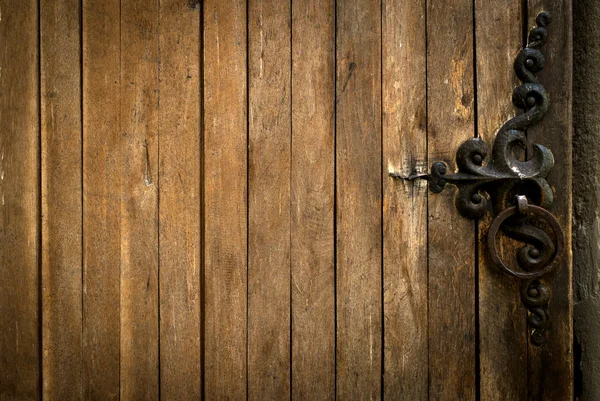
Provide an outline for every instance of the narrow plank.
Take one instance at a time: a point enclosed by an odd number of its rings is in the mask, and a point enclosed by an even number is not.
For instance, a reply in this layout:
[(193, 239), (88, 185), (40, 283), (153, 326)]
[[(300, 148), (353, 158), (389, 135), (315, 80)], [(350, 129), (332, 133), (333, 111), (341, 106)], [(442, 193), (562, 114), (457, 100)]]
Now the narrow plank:
[(160, 61), (159, 84), (159, 200), (159, 233), (160, 253), (159, 257), (160, 331), (160, 383), (162, 400), (198, 400), (201, 396), (201, 336), (200, 312), (201, 300), (200, 277), (200, 141), (200, 5), (196, 2), (188, 2), (176, 0), (160, 0), (160, 40), (159, 49)]
[(2, 40), (2, 48), (0, 52), (0, 94), (0, 196), (0, 334), (0, 400), (37, 400), (40, 395), (40, 380), (39, 291), (38, 261), (39, 253), (39, 137), (39, 118), (38, 21), (38, 2), (34, 0), (19, 1), (3, 0), (0, 4), (2, 16), (0, 23), (0, 36)]
[(380, 2), (376, 0), (337, 1), (336, 142), (337, 224), (337, 399), (378, 400), (381, 396), (382, 366), (382, 195), (381, 108), (381, 17)]
[(120, 185), (121, 157), (120, 104), (120, 1), (111, 0), (99, 3), (83, 0), (83, 209), (83, 350), (84, 360), (83, 382), (85, 399), (119, 400), (120, 313)]
[(550, 211), (558, 218), (565, 235), (565, 254), (561, 261), (558, 270), (542, 280), (550, 286), (552, 295), (549, 307), (550, 325), (546, 334), (547, 342), (543, 347), (529, 346), (529, 376), (528, 380), (529, 400), (569, 400), (573, 397), (572, 282), (571, 224), (572, 218), (572, 134), (572, 15), (571, 2), (567, 0), (528, 0), (529, 29), (535, 27), (535, 18), (542, 10), (552, 13), (552, 21), (548, 28), (548, 40), (542, 49), (546, 59), (545, 69), (536, 75), (549, 94), (551, 100), (549, 110), (543, 121), (528, 132), (530, 143), (541, 143), (553, 151), (555, 164), (548, 177), (548, 181), (555, 189), (556, 195)]
[[(428, 200), (429, 216), (428, 240), (429, 244), (429, 400), (474, 400), (476, 396), (475, 347), (475, 248), (474, 223), (459, 215), (454, 203), (456, 188), (450, 185), (440, 194), (430, 195)], [(455, 154), (461, 143), (474, 135), (473, 31), (473, 2), (469, 0), (430, 0), (427, 8), (428, 68), (428, 154), (430, 163), (440, 160), (447, 163), (451, 172), (455, 170)]]
[[(479, 221), (479, 339), (480, 361), (480, 397), (486, 400), (527, 400), (527, 337), (526, 312), (521, 303), (519, 281), (500, 272), (489, 258), (486, 242), (487, 233), (494, 214), (490, 213)], [(502, 2), (486, 0), (475, 0), (476, 41), (477, 105), (478, 136), (486, 141), (490, 149), (499, 128), (519, 111), (511, 103), (512, 92), (520, 83), (513, 69), (513, 61), (523, 45), (522, 16), (521, 0)], [(508, 261), (513, 259), (520, 246), (511, 241), (498, 240), (502, 256)]]
[(204, 233), (205, 307), (205, 400), (225, 399), (246, 400), (247, 350), (247, 253), (247, 101), (246, 0), (226, 2), (218, 0), (204, 0), (203, 82), (204, 142)]
[(43, 398), (50, 400), (83, 400), (82, 372), (83, 368), (82, 331), (82, 168), (81, 57), (80, 19), (81, 7), (79, 0), (66, 0), (54, 1), (42, 0), (40, 4), (41, 98), (42, 239), (43, 377)]
[(248, 2), (249, 80), (249, 131), (248, 274), (248, 400), (278, 399), (285, 400), (290, 398), (290, 209), (291, 109), (291, 57), (290, 41), (291, 26), (290, 13), (291, 1), (271, 0), (252, 0)]
[(402, 0), (385, 0), (383, 4), (382, 27), (382, 44), (383, 172), (384, 194), (383, 203), (384, 245), (384, 398), (411, 400), (426, 400), (428, 391), (427, 280), (427, 219), (427, 184), (426, 180), (406, 181), (392, 179), (390, 172), (406, 176), (427, 171), (426, 68), (426, 28), (425, 21), (426, 1)]
[(121, 224), (121, 311), (120, 364), (121, 400), (158, 400), (158, 186), (158, 32), (158, 1), (130, 0), (121, 4), (121, 103), (120, 107), (122, 143)]
[(292, 2), (292, 155), (291, 197), (292, 327), (292, 398), (296, 400), (333, 400), (335, 396), (335, 295), (334, 194), (335, 151), (334, 144), (335, 50), (335, 1), (311, 0), (303, 2)]

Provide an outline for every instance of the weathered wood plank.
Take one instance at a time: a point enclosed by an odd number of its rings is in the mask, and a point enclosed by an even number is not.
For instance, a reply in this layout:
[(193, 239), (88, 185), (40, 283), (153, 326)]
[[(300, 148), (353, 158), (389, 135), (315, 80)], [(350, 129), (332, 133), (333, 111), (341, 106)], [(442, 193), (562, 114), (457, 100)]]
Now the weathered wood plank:
[(247, 99), (246, 2), (242, 0), (227, 2), (216, 0), (204, 0), (204, 75), (203, 79), (204, 97), (204, 234), (205, 306), (205, 399), (210, 400), (225, 399), (246, 400), (247, 350), (247, 258)]
[[(474, 223), (459, 215), (454, 203), (456, 188), (449, 185), (442, 193), (428, 196), (429, 226), (428, 230), (429, 252), (429, 400), (476, 400), (475, 348), (475, 246)], [(455, 154), (461, 143), (474, 136), (473, 30), (473, 2), (469, 0), (429, 0), (427, 13), (428, 70), (428, 155), (430, 163), (440, 160), (447, 163), (450, 171), (455, 171)]]
[(158, 400), (158, 389), (158, 251), (158, 97), (158, 2), (149, 2), (141, 0), (130, 0), (121, 4), (121, 100), (120, 104), (122, 144), (121, 229), (121, 313), (120, 364), (121, 400)]
[(43, 399), (51, 400), (83, 400), (82, 372), (83, 366), (82, 333), (82, 159), (81, 72), (80, 0), (66, 0), (54, 1), (42, 0), (40, 4), (41, 110), (41, 159), (42, 249), (42, 284)]
[(426, 1), (402, 0), (386, 0), (383, 5), (382, 26), (382, 45), (383, 167), (384, 197), (383, 203), (384, 245), (384, 398), (412, 400), (426, 400), (428, 392), (427, 280), (427, 185), (426, 180), (406, 181), (391, 178), (390, 172), (404, 176), (427, 171), (426, 101), (426, 30), (425, 21)]
[(272, 0), (251, 0), (248, 5), (249, 73), (249, 193), (248, 216), (249, 220), (248, 265), (248, 400), (278, 399), (285, 400), (290, 398), (290, 230), (291, 94), (290, 1)]
[(337, 1), (337, 85), (336, 92), (337, 112), (336, 116), (337, 250), (337, 399), (380, 399), (382, 376), (382, 190), (381, 115), (381, 17), (380, 2), (375, 0), (346, 1)]
[(572, 117), (571, 113), (572, 97), (572, 18), (571, 2), (567, 0), (528, 0), (529, 29), (535, 27), (535, 18), (542, 10), (552, 13), (552, 21), (548, 28), (548, 40), (542, 49), (546, 59), (545, 69), (536, 75), (550, 96), (550, 104), (548, 112), (543, 121), (528, 132), (529, 143), (541, 143), (553, 151), (555, 164), (548, 177), (548, 181), (556, 190), (554, 202), (550, 210), (559, 220), (565, 235), (565, 254), (560, 263), (560, 267), (548, 277), (541, 279), (551, 287), (552, 296), (549, 307), (550, 324), (546, 334), (547, 342), (543, 347), (529, 346), (529, 358), (528, 399), (533, 401), (546, 400), (569, 400), (573, 399), (572, 300), (572, 249), (571, 244), (572, 192)]
[[(480, 397), (486, 400), (527, 400), (527, 335), (526, 312), (520, 301), (520, 284), (518, 280), (499, 271), (490, 259), (486, 241), (489, 228), (494, 216), (491, 212), (479, 221), (479, 275), (479, 340), (480, 362)], [(476, 41), (477, 107), (478, 136), (486, 141), (490, 150), (498, 129), (518, 112), (511, 102), (512, 92), (520, 83), (513, 69), (513, 61), (523, 45), (523, 20), (521, 0), (502, 2), (486, 0), (475, 0)], [(510, 240), (499, 239), (497, 242), (506, 261), (513, 260), (520, 247)]]
[(160, 62), (159, 85), (159, 232), (160, 355), (160, 383), (162, 400), (196, 400), (201, 398), (201, 337), (200, 238), (201, 219), (200, 214), (200, 75), (200, 6), (198, 2), (174, 0), (161, 0), (159, 15), (160, 36), (159, 49)]
[(292, 398), (296, 400), (333, 400), (335, 396), (335, 304), (334, 183), (335, 135), (334, 131), (335, 63), (335, 33), (334, 22), (335, 2), (331, 0), (311, 0), (292, 3), (292, 171), (291, 182), (292, 204), (291, 208), (292, 314)]
[(0, 23), (0, 36), (2, 40), (0, 55), (0, 174), (0, 294), (0, 339), (0, 400), (37, 400), (40, 396), (40, 361), (38, 260), (39, 256), (39, 141), (39, 116), (38, 23), (38, 2), (33, 0), (20, 1), (4, 0), (0, 2), (2, 16)]
[(83, 351), (84, 359), (83, 382), (85, 399), (119, 400), (120, 306), (120, 181), (121, 167), (120, 80), (120, 2), (116, 0), (105, 1), (100, 3), (84, 0), (83, 5), (83, 203)]

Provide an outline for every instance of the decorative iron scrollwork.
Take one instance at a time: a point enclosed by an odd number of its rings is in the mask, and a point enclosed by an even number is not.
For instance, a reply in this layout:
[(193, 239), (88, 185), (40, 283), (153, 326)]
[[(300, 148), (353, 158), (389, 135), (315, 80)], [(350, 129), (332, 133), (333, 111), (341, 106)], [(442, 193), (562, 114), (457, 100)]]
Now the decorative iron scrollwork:
[[(497, 132), (490, 154), (485, 143), (481, 138), (471, 138), (460, 146), (456, 155), (457, 172), (452, 173), (445, 162), (433, 162), (430, 174), (424, 177), (420, 175), (413, 178), (427, 178), (431, 192), (439, 193), (450, 183), (459, 189), (454, 203), (461, 215), (470, 219), (481, 218), (492, 208), (497, 216), (490, 227), (488, 239), (488, 248), (493, 262), (504, 272), (521, 280), (521, 301), (528, 311), (528, 320), (531, 342), (536, 345), (543, 344), (549, 319), (548, 310), (551, 294), (550, 288), (540, 280), (556, 267), (564, 249), (564, 236), (559, 223), (547, 209), (552, 205), (554, 193), (546, 178), (554, 164), (553, 153), (541, 144), (533, 144), (533, 153), (529, 159), (523, 160), (517, 156), (517, 149), (527, 149), (526, 130), (538, 124), (548, 111), (549, 96), (535, 75), (544, 68), (545, 57), (540, 50), (547, 40), (547, 27), (551, 19), (550, 13), (542, 12), (536, 18), (537, 26), (530, 31), (527, 46), (520, 51), (514, 62), (515, 73), (523, 83), (513, 90), (512, 103), (524, 112), (507, 121)], [(519, 269), (512, 268), (500, 259), (496, 246), (496, 236), (500, 229), (508, 237), (527, 244), (518, 251), (516, 259)]]

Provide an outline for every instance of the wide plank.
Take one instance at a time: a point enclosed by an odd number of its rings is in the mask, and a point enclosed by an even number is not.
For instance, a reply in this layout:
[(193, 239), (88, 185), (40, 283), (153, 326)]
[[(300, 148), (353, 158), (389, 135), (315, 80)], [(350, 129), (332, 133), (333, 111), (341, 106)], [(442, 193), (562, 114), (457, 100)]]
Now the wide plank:
[(376, 0), (341, 0), (337, 2), (336, 77), (336, 172), (337, 264), (336, 268), (337, 336), (336, 356), (337, 370), (337, 399), (378, 400), (381, 396), (382, 370), (382, 217), (381, 84), (381, 15), (380, 2)]
[(382, 61), (383, 159), (382, 168), (384, 191), (383, 205), (384, 327), (384, 375), (383, 392), (384, 399), (426, 400), (428, 392), (428, 338), (427, 317), (428, 311), (427, 292), (427, 180), (408, 181), (393, 177), (425, 173), (427, 169), (426, 58), (426, 26), (425, 22), (426, 0), (384, 0), (382, 10)]
[(334, 186), (335, 134), (334, 130), (335, 64), (335, 32), (334, 25), (335, 2), (331, 0), (311, 0), (292, 3), (292, 130), (291, 203), (292, 335), (292, 398), (296, 400), (335, 400), (335, 278), (334, 209), (335, 197)]
[(0, 23), (1, 50), (0, 55), (0, 294), (0, 376), (0, 400), (37, 400), (40, 396), (41, 363), (39, 321), (39, 286), (38, 259), (40, 255), (39, 160), (40, 147), (39, 135), (38, 0), (5, 0), (0, 3), (1, 16)]
[(158, 54), (158, 2), (149, 2), (141, 0), (130, 0), (121, 4), (121, 71), (120, 98), (122, 166), (121, 179), (121, 284), (120, 293), (121, 311), (120, 364), (121, 400), (158, 400), (158, 251), (158, 69), (159, 65)]
[(203, 82), (203, 127), (204, 187), (203, 192), (204, 224), (203, 229), (205, 298), (204, 349), (205, 358), (204, 369), (204, 396), (206, 400), (246, 400), (247, 350), (247, 180), (247, 61), (246, 0), (225, 2), (218, 0), (204, 0)]
[[(430, 194), (428, 202), (429, 339), (429, 397), (430, 401), (445, 400), (475, 401), (476, 396), (475, 259), (475, 245), (474, 222), (461, 216), (455, 206), (454, 199), (457, 191), (454, 186), (448, 185), (441, 194)], [(462, 142), (474, 136), (473, 12), (473, 0), (429, 0), (427, 11), (427, 18), (428, 148), (429, 163), (442, 160), (447, 163), (449, 172), (456, 171), (455, 154)]]
[(248, 178), (248, 382), (248, 400), (289, 399), (291, 370), (290, 353), (290, 200), (291, 128), (291, 39), (290, 0), (249, 0), (248, 7), (249, 139)]
[(546, 342), (542, 348), (529, 344), (528, 387), (529, 391), (528, 400), (534, 401), (549, 400), (564, 401), (573, 399), (573, 389), (572, 264), (571, 230), (572, 216), (572, 26), (572, 15), (571, 0), (528, 0), (528, 21), (529, 29), (535, 27), (535, 20), (540, 11), (549, 11), (552, 16), (552, 21), (548, 26), (548, 39), (542, 50), (546, 60), (544, 70), (537, 74), (539, 81), (545, 88), (550, 97), (550, 105), (547, 114), (542, 122), (528, 132), (529, 143), (541, 143), (553, 151), (555, 163), (548, 177), (548, 181), (555, 190), (554, 202), (549, 210), (556, 216), (563, 229), (566, 242), (564, 255), (554, 272), (541, 280), (551, 288), (551, 298), (549, 308), (550, 325), (546, 333)]
[(160, 37), (159, 42), (160, 69), (159, 74), (159, 108), (158, 125), (160, 141), (158, 145), (159, 157), (158, 175), (159, 185), (159, 251), (160, 381), (160, 399), (167, 401), (199, 400), (201, 396), (201, 301), (202, 297), (200, 281), (201, 249), (200, 234), (201, 222), (200, 193), (201, 183), (200, 130), (201, 124), (200, 113), (200, 3), (193, 1), (161, 0), (159, 14)]
[(121, 168), (120, 81), (120, 1), (114, 0), (95, 2), (84, 0), (82, 13), (83, 57), (83, 290), (83, 353), (84, 357), (83, 382), (85, 399), (118, 400), (120, 383), (119, 373), (120, 341), (120, 255), (121, 251), (120, 190)]
[[(526, 312), (520, 300), (520, 281), (504, 274), (490, 260), (487, 244), (487, 234), (494, 215), (491, 209), (479, 222), (478, 283), (479, 287), (478, 312), (480, 375), (480, 391), (481, 399), (492, 401), (527, 400), (527, 333)], [(477, 110), (477, 135), (487, 143), (490, 150), (499, 128), (510, 118), (521, 112), (512, 105), (512, 92), (520, 83), (513, 69), (514, 59), (523, 46), (523, 9), (520, 0), (511, 0), (507, 2), (499, 2), (492, 0), (475, 0)], [(510, 264), (522, 245), (502, 236), (497, 241), (501, 256)]]
[(41, 254), (43, 322), (42, 326), (43, 346), (43, 398), (49, 400), (83, 400), (82, 372), (83, 366), (82, 333), (83, 316), (82, 307), (82, 177), (81, 53), (80, 20), (81, 6), (79, 0), (41, 0), (40, 4), (41, 126), (41, 163), (42, 247)]

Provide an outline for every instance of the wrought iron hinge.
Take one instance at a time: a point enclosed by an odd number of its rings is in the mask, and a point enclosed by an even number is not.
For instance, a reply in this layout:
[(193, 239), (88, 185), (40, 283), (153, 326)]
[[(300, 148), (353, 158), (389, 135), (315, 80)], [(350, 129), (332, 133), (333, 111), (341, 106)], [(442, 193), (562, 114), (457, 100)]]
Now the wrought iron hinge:
[[(497, 132), (490, 154), (485, 142), (480, 138), (469, 139), (459, 147), (456, 156), (457, 171), (452, 173), (445, 162), (433, 162), (430, 174), (414, 174), (408, 177), (392, 176), (407, 180), (428, 179), (431, 192), (440, 193), (450, 183), (458, 188), (455, 205), (461, 215), (470, 219), (480, 218), (492, 210), (497, 216), (490, 226), (487, 243), (492, 261), (504, 272), (521, 280), (521, 301), (527, 309), (531, 341), (537, 345), (543, 344), (548, 323), (548, 307), (551, 295), (549, 286), (540, 280), (556, 267), (564, 249), (564, 236), (559, 223), (547, 209), (552, 205), (554, 194), (546, 179), (554, 164), (553, 153), (541, 144), (533, 144), (533, 153), (527, 161), (517, 156), (519, 150), (527, 149), (526, 130), (538, 124), (548, 111), (549, 96), (535, 75), (544, 68), (545, 58), (540, 50), (547, 40), (547, 27), (551, 19), (550, 13), (542, 12), (536, 18), (537, 27), (533, 28), (529, 33), (527, 46), (520, 51), (514, 62), (514, 69), (522, 84), (513, 90), (512, 103), (524, 112), (507, 121)], [(505, 235), (526, 244), (519, 251), (513, 264), (507, 264), (501, 259), (497, 249), (496, 237), (500, 227)]]

